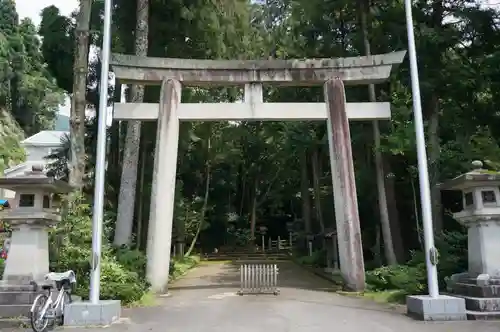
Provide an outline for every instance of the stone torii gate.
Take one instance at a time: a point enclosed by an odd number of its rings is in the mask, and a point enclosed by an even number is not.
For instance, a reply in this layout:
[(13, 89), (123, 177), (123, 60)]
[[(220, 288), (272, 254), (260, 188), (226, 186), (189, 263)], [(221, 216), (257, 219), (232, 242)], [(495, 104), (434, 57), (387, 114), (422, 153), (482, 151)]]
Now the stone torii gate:
[[(178, 149), (179, 121), (237, 120), (242, 121), (327, 120), (330, 155), (341, 273), (348, 288), (359, 291), (365, 288), (364, 265), (349, 125), (348, 120), (390, 120), (390, 104), (386, 102), (346, 103), (344, 85), (376, 84), (387, 80), (393, 67), (397, 67), (402, 62), (406, 52), (402, 51), (388, 54), (349, 58), (294, 60), (201, 60), (141, 57), (119, 54), (112, 54), (111, 64), (118, 84), (161, 85), (160, 103), (118, 103), (114, 105), (114, 120), (158, 121), (153, 183), (147, 249), (147, 275), (154, 291), (163, 291), (166, 287), (169, 271)], [(267, 103), (263, 101), (262, 84), (306, 86), (324, 85), (325, 103)], [(245, 87), (243, 103), (181, 103), (182, 86), (218, 86), (237, 85)]]

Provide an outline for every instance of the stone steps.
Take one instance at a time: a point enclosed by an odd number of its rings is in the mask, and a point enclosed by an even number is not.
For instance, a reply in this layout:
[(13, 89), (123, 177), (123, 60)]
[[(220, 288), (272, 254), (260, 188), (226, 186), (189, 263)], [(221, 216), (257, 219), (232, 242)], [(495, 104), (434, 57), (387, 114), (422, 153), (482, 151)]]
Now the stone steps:
[(228, 257), (236, 258), (241, 257), (289, 257), (289, 255), (285, 253), (280, 253), (282, 254), (213, 254), (204, 256), (205, 258), (209, 258)]
[(448, 295), (465, 299), (466, 314), (468, 320), (500, 320), (500, 285), (497, 280), (492, 280), (489, 285), (477, 285), (477, 279), (467, 278), (453, 284), (451, 288), (452, 293)]
[(458, 294), (465, 296), (471, 297), (486, 298), (491, 298), (500, 297), (500, 285), (478, 286), (479, 285), (469, 284), (460, 282), (453, 285), (453, 293)]
[(34, 285), (13, 284), (8, 284), (0, 281), (0, 293), (5, 292), (22, 292), (20, 291), (27, 292), (31, 292), (36, 291), (36, 286)]
[(0, 305), (0, 318), (13, 318), (17, 317), (22, 316), (28, 317), (29, 315), (32, 304), (28, 304), (8, 304)]
[(466, 305), (466, 309), (475, 312), (493, 312), (500, 311), (500, 298), (487, 298), (473, 297), (465, 296), (457, 294), (451, 294), (449, 295), (465, 299)]
[(467, 319), (470, 320), (499, 320), (500, 318), (500, 311), (487, 312), (477, 311), (468, 310), (466, 311), (467, 315)]
[[(0, 304), (0, 313), (4, 313), (8, 316), (0, 316), (0, 332), (4, 328), (25, 328), (30, 326), (29, 312), (32, 304), (28, 304), (20, 305), (4, 304)], [(81, 302), (82, 300), (80, 296), (72, 295), (73, 302)], [(0, 293), (0, 300), (2, 297), (3, 293)], [(38, 294), (34, 294), (35, 297)]]
[(32, 292), (25, 292), (17, 291), (19, 292), (13, 291), (9, 292), (3, 291), (4, 292), (0, 292), (0, 305), (21, 304), (28, 304), (33, 303), (34, 300), (37, 294)]
[(289, 255), (285, 253), (281, 254), (245, 254), (247, 255), (241, 254), (233, 254), (229, 255), (221, 254), (216, 254), (206, 255), (203, 259), (208, 261), (227, 260), (250, 260), (254, 259), (261, 260), (282, 260), (289, 259)]
[(35, 298), (39, 293), (34, 285), (18, 285), (14, 284), (0, 283), (0, 318), (10, 322), (13, 318), (17, 322), (18, 317), (28, 317), (29, 315), (30, 309)]
[[(475, 284), (477, 283), (477, 279), (475, 278), (465, 278), (458, 281), (467, 284)], [(491, 285), (500, 285), (500, 279), (496, 279), (492, 278), (488, 280), (488, 284)]]
[(2, 329), (11, 328), (26, 328), (30, 326), (30, 319), (27, 317), (19, 316), (21, 317), (11, 318), (0, 318), (0, 332)]

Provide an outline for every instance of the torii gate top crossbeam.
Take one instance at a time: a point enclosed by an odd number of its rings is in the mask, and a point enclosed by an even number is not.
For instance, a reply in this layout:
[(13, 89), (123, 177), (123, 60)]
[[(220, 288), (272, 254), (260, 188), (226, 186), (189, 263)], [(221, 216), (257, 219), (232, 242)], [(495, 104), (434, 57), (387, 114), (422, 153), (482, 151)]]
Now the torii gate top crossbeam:
[(347, 85), (378, 83), (384, 81), (388, 78), (393, 67), (397, 67), (403, 60), (406, 50), (387, 54), (345, 58), (278, 60), (207, 60), (143, 57), (121, 54), (112, 54), (110, 63), (113, 68), (116, 77), (122, 84), (160, 84), (162, 80), (170, 78), (179, 80), (183, 85), (191, 86), (218, 85), (242, 85), (248, 83), (271, 83), (275, 85), (311, 86), (320, 85), (329, 80), (338, 77)]

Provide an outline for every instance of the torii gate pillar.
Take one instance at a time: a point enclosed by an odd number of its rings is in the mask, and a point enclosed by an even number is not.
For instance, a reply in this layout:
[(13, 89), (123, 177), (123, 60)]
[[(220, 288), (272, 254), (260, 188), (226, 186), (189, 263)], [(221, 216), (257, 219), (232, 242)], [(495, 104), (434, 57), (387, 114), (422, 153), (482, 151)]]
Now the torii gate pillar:
[(169, 275), (169, 265), (170, 261), (175, 197), (176, 174), (179, 136), (179, 122), (177, 112), (181, 99), (181, 83), (175, 79), (162, 80), (158, 118), (152, 189), (151, 194), (150, 217), (148, 228), (147, 251), (147, 274), (149, 281), (154, 287), (156, 291), (161, 292), (166, 288)]
[(355, 180), (349, 124), (346, 112), (346, 104), (344, 84), (340, 79), (326, 81), (324, 86), (325, 100), (327, 107), (327, 116), (328, 140), (330, 151), (330, 160), (332, 179), (339, 254), (341, 273), (348, 289), (363, 290), (365, 286), (365, 275), (357, 196)]

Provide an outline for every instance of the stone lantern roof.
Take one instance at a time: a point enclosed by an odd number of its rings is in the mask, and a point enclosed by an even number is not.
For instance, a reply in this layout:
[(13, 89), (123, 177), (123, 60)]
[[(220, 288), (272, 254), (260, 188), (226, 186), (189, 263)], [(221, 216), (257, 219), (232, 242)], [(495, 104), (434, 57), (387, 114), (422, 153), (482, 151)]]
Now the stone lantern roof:
[(469, 171), (443, 183), (439, 186), (441, 190), (462, 190), (470, 188), (488, 186), (500, 186), (500, 172), (496, 171), (488, 170), (483, 168), (483, 162), (479, 161), (472, 161), (473, 170)]
[(48, 193), (68, 193), (72, 191), (72, 187), (67, 182), (50, 177), (47, 177), (43, 170), (43, 165), (33, 165), (31, 171), (27, 171), (24, 175), (10, 178), (0, 178), (0, 188), (8, 189), (13, 191), (17, 191), (21, 189), (35, 188), (38, 190), (42, 190)]

